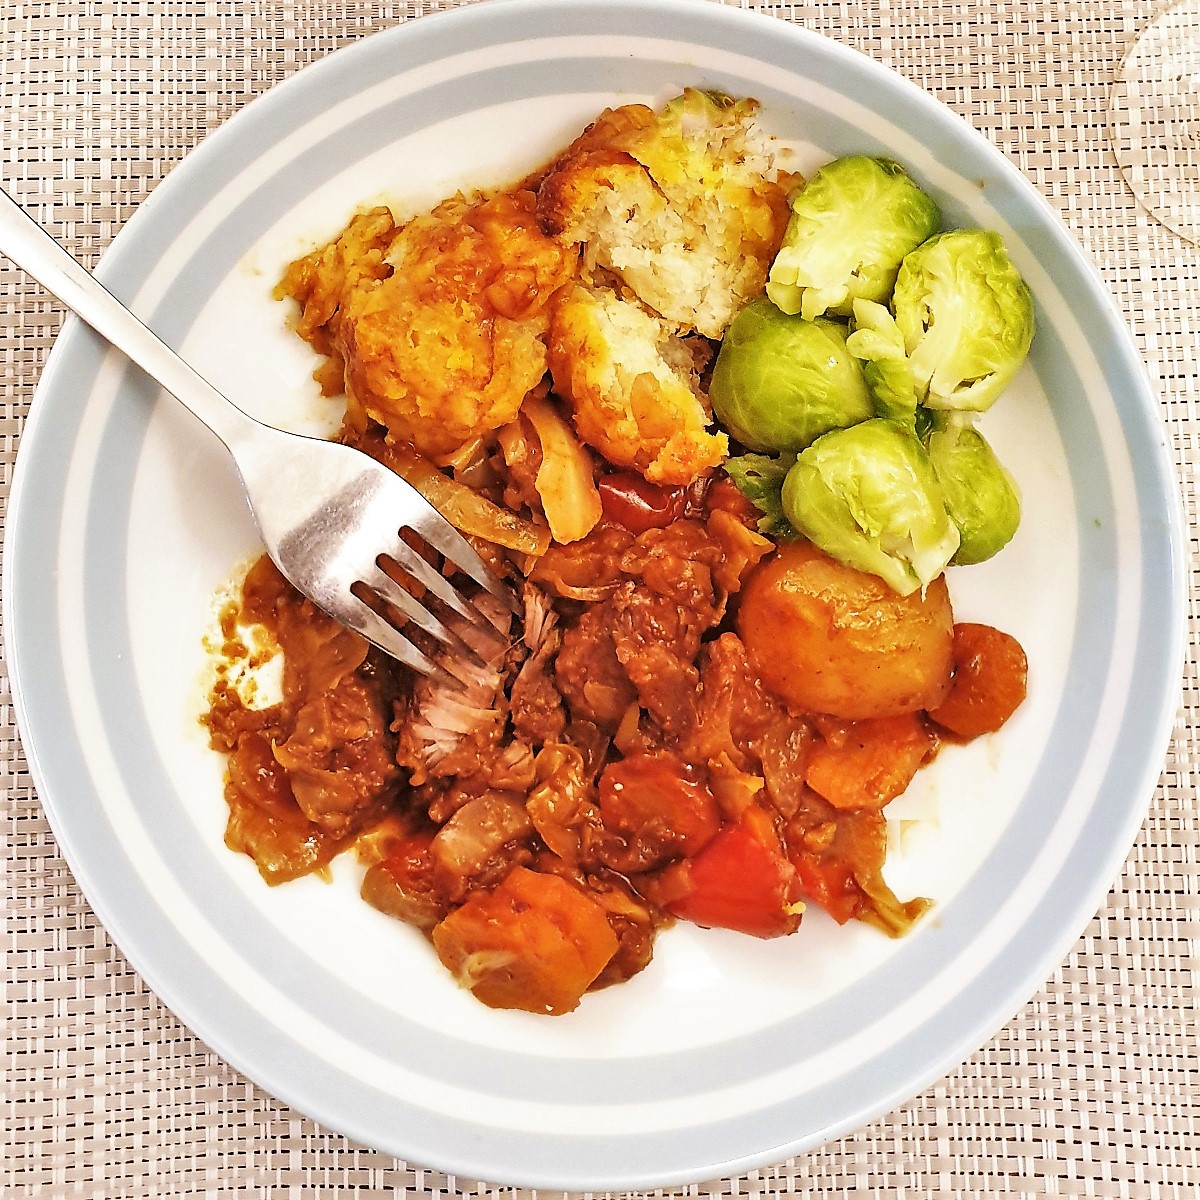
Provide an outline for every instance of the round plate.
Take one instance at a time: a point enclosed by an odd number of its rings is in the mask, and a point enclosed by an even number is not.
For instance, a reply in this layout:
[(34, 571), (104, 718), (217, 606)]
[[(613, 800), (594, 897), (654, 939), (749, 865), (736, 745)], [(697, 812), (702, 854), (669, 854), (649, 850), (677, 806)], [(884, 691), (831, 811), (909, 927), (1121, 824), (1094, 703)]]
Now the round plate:
[(216, 595), (257, 546), (232, 470), (213, 438), (77, 322), (62, 331), (24, 431), (8, 517), (5, 631), (26, 751), (49, 819), (82, 888), (119, 945), (163, 1001), (233, 1065), (284, 1101), (362, 1143), (467, 1178), (581, 1191), (646, 1187), (717, 1177), (786, 1157), (878, 1116), (912, 1096), (984, 1043), (1052, 971), (1100, 904), (1140, 824), (1163, 759), (1176, 701), (1184, 634), (1182, 523), (1156, 405), (1118, 311), (1050, 209), (1006, 159), (934, 99), (855, 52), (769, 17), (679, 0), (512, 0), (406, 23), (334, 55), (248, 106), (173, 171), (116, 239), (99, 272), (109, 286), (228, 393), (260, 416), (309, 431), (333, 428), (339, 415), (311, 384), (312, 354), (288, 332), (270, 290), (287, 260), (339, 230), (357, 206), (388, 200), (402, 213), (419, 211), (459, 187), (511, 183), (559, 149), (608, 103), (664, 100), (687, 85), (756, 96), (789, 164), (802, 170), (843, 152), (885, 153), (903, 161), (940, 201), (948, 223), (999, 229), (1036, 297), (1040, 327), (1030, 363), (984, 426), (1023, 491), (1025, 521), (1015, 541), (991, 563), (951, 573), (956, 616), (995, 624), (1019, 636), (1030, 656), (1031, 698), (999, 736), (944, 752), (893, 807), (889, 878), (900, 895), (928, 894), (937, 904), (909, 938), (894, 942), (864, 926), (838, 927), (811, 909), (796, 937), (770, 942), (683, 926), (665, 932), (650, 968), (559, 1019), (488, 1010), (455, 986), (418, 933), (371, 910), (358, 897), (355, 864), (272, 890), (223, 843), (222, 765), (199, 728)]

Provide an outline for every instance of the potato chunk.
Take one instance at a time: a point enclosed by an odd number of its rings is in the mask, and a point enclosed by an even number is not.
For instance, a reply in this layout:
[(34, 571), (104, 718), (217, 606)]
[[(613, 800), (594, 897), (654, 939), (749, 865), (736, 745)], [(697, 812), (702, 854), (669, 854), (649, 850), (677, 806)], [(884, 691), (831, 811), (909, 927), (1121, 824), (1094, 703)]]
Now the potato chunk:
[(744, 589), (737, 619), (738, 630), (763, 683), (795, 711), (821, 713), (851, 720), (890, 716), (937, 706), (950, 688), (953, 663), (953, 615), (944, 577), (938, 576), (921, 595), (899, 596), (877, 577), (840, 564), (806, 541), (784, 544), (752, 574)]

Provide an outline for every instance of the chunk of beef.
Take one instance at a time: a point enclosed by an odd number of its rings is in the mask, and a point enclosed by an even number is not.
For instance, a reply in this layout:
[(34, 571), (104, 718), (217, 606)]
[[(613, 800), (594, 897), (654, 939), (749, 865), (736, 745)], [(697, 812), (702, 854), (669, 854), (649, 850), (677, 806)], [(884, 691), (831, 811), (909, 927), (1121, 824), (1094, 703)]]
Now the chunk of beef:
[(610, 731), (616, 728), (625, 712), (637, 700), (637, 692), (617, 657), (611, 609), (607, 602), (589, 605), (572, 623), (565, 627), (555, 666), (555, 679), (573, 717), (589, 721)]
[(636, 691), (639, 703), (662, 729), (675, 736), (682, 735), (691, 725), (694, 715), (694, 701), (699, 675), (693, 664), (704, 628), (702, 616), (679, 606), (672, 598), (642, 589), (631, 582), (622, 586), (608, 604), (612, 614), (612, 634), (615, 657)]

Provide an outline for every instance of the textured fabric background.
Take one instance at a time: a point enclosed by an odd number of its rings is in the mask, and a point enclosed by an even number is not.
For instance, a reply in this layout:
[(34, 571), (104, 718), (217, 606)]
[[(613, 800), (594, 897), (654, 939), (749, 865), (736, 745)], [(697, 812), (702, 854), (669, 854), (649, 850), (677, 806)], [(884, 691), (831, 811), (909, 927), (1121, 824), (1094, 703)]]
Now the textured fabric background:
[[(1200, 251), (1146, 218), (1120, 176), (1106, 132), (1106, 106), (1115, 71), (1134, 35), (1161, 6), (1141, 0), (1004, 0), (975, 6), (958, 0), (815, 0), (808, 4), (749, 4), (854, 46), (932, 91), (1008, 154), (1053, 204), (1099, 268), (1127, 317), (1157, 389), (1180, 471), (1190, 538), (1192, 584), (1190, 646), (1175, 737), (1147, 820), (1106, 903), (1053, 977), (993, 1040), (944, 1080), (873, 1126), (776, 1168), (684, 1190), (681, 1195), (901, 1198), (1056, 1196), (1170, 1200), (1200, 1195), (1200, 1082), (1196, 979), (1200, 930), (1200, 819), (1196, 814), (1200, 727), (1197, 464), (1200, 453)], [(503, 1194), (355, 1147), (265, 1095), (217, 1058), (155, 999), (99, 926), (55, 846), (31, 785), (13, 722), (7, 676), (0, 676), (0, 776), (3, 788), (6, 1031), (3, 1076), (3, 1195), (10, 1197), (274, 1197), (475, 1196)], [(0, 173), (6, 187), (85, 262), (94, 263), (135, 207), (189, 149), (254, 95), (348, 41), (451, 4), (350, 0), (0, 0)], [(0, 260), (0, 516), (34, 383), (63, 315), (41, 290)]]

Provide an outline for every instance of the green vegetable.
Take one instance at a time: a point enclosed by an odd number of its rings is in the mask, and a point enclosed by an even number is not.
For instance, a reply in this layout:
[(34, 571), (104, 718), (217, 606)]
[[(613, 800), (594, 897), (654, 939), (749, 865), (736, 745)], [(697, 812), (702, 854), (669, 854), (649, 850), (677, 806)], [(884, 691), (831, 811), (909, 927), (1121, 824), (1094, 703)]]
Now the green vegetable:
[(873, 396), (876, 414), (898, 422), (911, 429), (915, 429), (918, 400), (912, 369), (907, 357), (903, 336), (887, 308), (874, 302), (856, 298), (853, 307), (854, 315), (853, 330), (847, 338), (847, 349), (862, 362), (863, 376)]
[(1000, 235), (983, 230), (954, 230), (931, 238), (904, 259), (894, 289), (892, 307), (916, 378), (919, 398), (928, 407), (941, 410), (984, 411), (992, 405), (1028, 355), (1035, 323), (1032, 295), (1009, 259)]
[(725, 470), (738, 488), (764, 515), (758, 522), (758, 528), (764, 535), (778, 539), (795, 537), (796, 533), (783, 511), (781, 493), (785, 477), (795, 461), (794, 454), (775, 457), (758, 454), (748, 454), (728, 459), (724, 465)]
[(929, 459), (942, 487), (948, 512), (960, 534), (960, 543), (952, 562), (963, 565), (985, 561), (1005, 546), (1015, 534), (1020, 520), (1020, 503), (1014, 482), (984, 437), (965, 420), (940, 418), (926, 443)]
[(824, 320), (812, 322), (783, 314), (766, 298), (752, 302), (735, 318), (726, 335), (714, 367), (709, 394), (715, 414), (732, 436), (749, 449), (759, 451), (798, 451), (827, 431), (867, 419), (874, 414), (874, 405), (859, 363), (847, 350), (845, 328), (838, 323)]
[(927, 445), (928, 438), (935, 427), (936, 415), (933, 411), (923, 406), (918, 406), (915, 414), (914, 427), (914, 432), (923, 445)]
[(781, 248), (772, 264), (766, 289), (769, 297), (782, 311), (812, 319), (829, 311), (849, 317), (854, 298), (887, 302), (903, 257), (940, 227), (940, 212), (934, 201), (915, 184), (901, 165), (889, 159), (853, 155), (823, 165), (792, 199), (792, 212)]
[(946, 511), (943, 491), (919, 441), (912, 433), (885, 419), (878, 418), (826, 434), (801, 453), (785, 480), (782, 492), (783, 509), (794, 528), (842, 563), (881, 577), (899, 594), (907, 595), (927, 585), (942, 572), (958, 548), (959, 533)]

